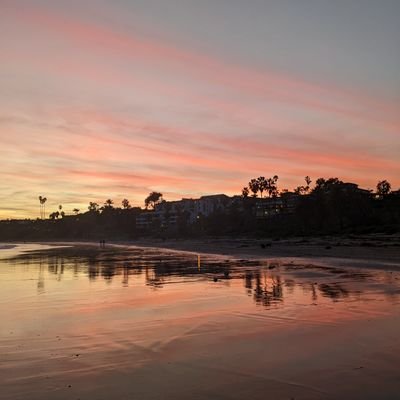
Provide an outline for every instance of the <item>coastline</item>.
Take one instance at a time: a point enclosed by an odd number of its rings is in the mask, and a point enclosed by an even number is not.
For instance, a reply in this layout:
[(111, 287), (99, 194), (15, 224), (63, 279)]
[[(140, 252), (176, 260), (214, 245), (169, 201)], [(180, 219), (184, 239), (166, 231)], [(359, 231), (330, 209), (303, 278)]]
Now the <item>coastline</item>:
[[(107, 241), (105, 250), (116, 249), (127, 250), (137, 248), (152, 248), (170, 252), (184, 252), (207, 255), (222, 256), (237, 259), (259, 260), (278, 259), (284, 262), (295, 262), (328, 265), (334, 267), (364, 268), (371, 269), (400, 271), (400, 236), (394, 236), (389, 237), (375, 235), (346, 238), (341, 237), (307, 238), (295, 238), (276, 241), (277, 240), (245, 238), (172, 239), (146, 239), (127, 241)], [(91, 251), (96, 250), (105, 251), (100, 249), (98, 241), (51, 241), (45, 242), (24, 242), (24, 246), (28, 252), (31, 244), (41, 244), (42, 250), (57, 247), (57, 251), (62, 252), (62, 247), (69, 246), (84, 248)], [(19, 244), (11, 244), (8, 246), (15, 246)]]
[(362, 244), (353, 242), (339, 245), (335, 244), (335, 239), (312, 239), (306, 242), (302, 239), (288, 240), (276, 242), (266, 240), (244, 239), (175, 240), (141, 241), (135, 242), (135, 246), (142, 247), (152, 247), (180, 251), (186, 251), (194, 253), (219, 255), (242, 259), (279, 259), (286, 262), (292, 262), (310, 263), (338, 267), (361, 268), (400, 271), (400, 248), (397, 244), (393, 246), (377, 245), (369, 247)]

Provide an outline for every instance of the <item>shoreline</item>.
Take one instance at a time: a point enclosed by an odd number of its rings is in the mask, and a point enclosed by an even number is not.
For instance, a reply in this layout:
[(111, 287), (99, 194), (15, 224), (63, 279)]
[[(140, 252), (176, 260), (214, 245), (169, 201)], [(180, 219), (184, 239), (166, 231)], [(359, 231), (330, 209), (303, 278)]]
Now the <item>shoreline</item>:
[(119, 249), (128, 250), (134, 248), (153, 248), (161, 251), (184, 252), (214, 256), (222, 256), (237, 259), (262, 260), (271, 259), (280, 259), (286, 262), (316, 263), (335, 267), (364, 268), (371, 269), (400, 271), (400, 240), (394, 236), (390, 245), (385, 242), (385, 238), (369, 237), (354, 238), (350, 239), (332, 237), (330, 238), (300, 238), (276, 241), (258, 239), (242, 238), (234, 239), (230, 238), (186, 239), (170, 239), (166, 240), (158, 239), (146, 239), (127, 241), (106, 241), (106, 249), (100, 249), (98, 241), (43, 241), (19, 243), (14, 242), (14, 251), (18, 249), (18, 244), (26, 246), (34, 244), (49, 246), (69, 246), (100, 250)]
[(294, 241), (273, 242), (253, 239), (236, 240), (224, 239), (220, 240), (185, 240), (175, 241), (171, 240), (161, 241), (138, 241), (133, 244), (139, 247), (149, 247), (203, 254), (208, 254), (233, 257), (239, 259), (281, 259), (287, 261), (292, 260), (325, 264), (336, 267), (352, 267), (385, 270), (400, 270), (400, 247), (396, 246), (390, 247), (367, 247), (355, 244), (338, 246), (326, 241), (301, 243)]

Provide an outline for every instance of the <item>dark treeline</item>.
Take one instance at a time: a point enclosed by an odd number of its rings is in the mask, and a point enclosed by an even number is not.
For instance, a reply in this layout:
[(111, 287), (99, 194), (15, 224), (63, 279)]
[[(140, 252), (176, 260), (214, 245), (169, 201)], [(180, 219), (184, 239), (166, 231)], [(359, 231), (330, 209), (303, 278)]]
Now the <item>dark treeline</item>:
[[(146, 237), (171, 238), (178, 237), (185, 238), (222, 235), (227, 236), (237, 236), (280, 237), (337, 234), (400, 233), (400, 191), (391, 191), (391, 185), (386, 181), (379, 182), (375, 191), (360, 189), (356, 184), (344, 182), (336, 178), (318, 179), (313, 187), (310, 177), (305, 177), (305, 185), (299, 186), (292, 191), (278, 189), (278, 177), (274, 175), (271, 179), (262, 177), (250, 180), (249, 185), (243, 188), (241, 196), (205, 196), (212, 202), (214, 197), (218, 197), (218, 206), (213, 207), (211, 212), (194, 211), (184, 207), (184, 200), (176, 202), (164, 202), (161, 193), (153, 192), (145, 199), (146, 209), (131, 206), (128, 200), (124, 199), (120, 207), (115, 206), (111, 199), (106, 200), (102, 208), (96, 203), (90, 202), (86, 212), (74, 209), (74, 215), (66, 215), (61, 206), (46, 219), (44, 207), (44, 197), (40, 197), (40, 218), (33, 220), (12, 220), (0, 221), (0, 241), (46, 240), (131, 240)], [(185, 200), (193, 203), (197, 200)]]

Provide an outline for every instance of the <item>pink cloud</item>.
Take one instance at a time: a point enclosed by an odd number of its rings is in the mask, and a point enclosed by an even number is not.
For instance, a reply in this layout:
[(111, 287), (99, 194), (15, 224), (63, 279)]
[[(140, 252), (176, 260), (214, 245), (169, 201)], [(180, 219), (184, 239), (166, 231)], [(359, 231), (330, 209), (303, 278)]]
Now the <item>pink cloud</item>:
[[(296, 77), (280, 74), (275, 71), (263, 71), (238, 65), (226, 64), (221, 60), (175, 47), (169, 44), (131, 35), (124, 34), (108, 28), (91, 23), (71, 19), (45, 9), (35, 8), (20, 8), (11, 6), (7, 9), (11, 14), (25, 22), (50, 31), (54, 34), (67, 38), (79, 47), (120, 56), (129, 58), (139, 63), (143, 61), (166, 65), (171, 64), (177, 70), (183, 68), (182, 72), (196, 78), (200, 78), (211, 84), (216, 84), (237, 92), (281, 102), (295, 104), (311, 109), (339, 115), (347, 118), (368, 121), (383, 127), (392, 132), (400, 128), (400, 120), (398, 114), (399, 104), (391, 102), (381, 98), (377, 99), (347, 88), (340, 88), (328, 83), (318, 85)], [(178, 88), (165, 84), (164, 89), (170, 93), (183, 94)], [(63, 67), (70, 71), (71, 66), (83, 72), (85, 67), (77, 65), (73, 61)], [(90, 74), (96, 75), (96, 70), (85, 71), (85, 75)], [(160, 82), (156, 82), (158, 89), (163, 86)], [(116, 75), (109, 74), (109, 78), (116, 79)]]
[[(3, 10), (16, 26), (27, 31), (39, 31), (60, 40), (60, 51), (53, 57), (44, 44), (39, 57), (34, 48), (8, 46), (0, 54), (2, 65), (12, 71), (26, 68), (33, 76), (37, 74), (45, 84), (47, 75), (60, 84), (71, 85), (76, 91), (87, 90), (89, 100), (62, 98), (58, 105), (49, 100), (24, 97), (25, 103), (16, 101), (15, 114), (28, 115), (25, 119), (4, 119), (0, 128), (3, 149), (14, 156), (4, 157), (1, 177), (10, 185), (16, 183), (35, 189), (53, 184), (56, 191), (70, 183), (77, 195), (100, 181), (104, 185), (95, 193), (120, 193), (123, 188), (133, 187), (131, 194), (140, 200), (148, 189), (164, 188), (172, 196), (217, 192), (238, 193), (250, 177), (277, 173), (281, 178), (281, 187), (292, 187), (302, 183), (302, 177), (307, 174), (313, 177), (336, 175), (341, 178), (372, 186), (378, 178), (386, 178), (399, 185), (400, 163), (394, 155), (400, 124), (397, 103), (326, 83), (320, 85), (305, 81), (300, 78), (242, 65), (233, 65), (220, 59), (174, 46), (168, 43), (119, 32), (114, 29), (66, 17), (42, 8), (20, 7), (11, 2)], [(145, 112), (134, 110), (113, 111), (114, 103), (102, 107), (96, 101), (97, 87), (107, 97), (109, 86), (122, 95), (132, 90), (139, 97), (148, 93), (153, 95), (143, 106)], [(61, 45), (66, 43), (95, 58), (72, 58)], [(178, 107), (166, 117), (158, 109), (157, 97), (165, 108), (172, 103)], [(351, 131), (355, 126), (358, 130), (345, 141), (338, 137), (337, 132)], [(184, 113), (189, 103), (203, 119)], [(168, 70), (176, 81), (168, 81), (159, 71)], [(391, 152), (377, 149), (381, 141), (376, 136), (382, 134), (382, 142)], [(153, 67), (156, 72), (137, 69), (136, 65)], [(96, 62), (104, 58), (104, 64)]]

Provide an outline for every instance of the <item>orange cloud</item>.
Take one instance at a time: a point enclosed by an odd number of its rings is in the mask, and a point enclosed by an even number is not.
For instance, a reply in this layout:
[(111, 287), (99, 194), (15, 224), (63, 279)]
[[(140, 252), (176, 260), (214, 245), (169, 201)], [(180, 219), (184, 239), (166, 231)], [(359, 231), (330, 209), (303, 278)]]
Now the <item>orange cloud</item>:
[[(54, 48), (35, 39), (30, 49), (29, 35), (21, 46), (5, 46), (0, 55), (2, 66), (16, 82), (17, 90), (9, 83), (10, 100), (2, 104), (0, 136), (5, 155), (0, 173), (7, 194), (17, 193), (15, 199), (20, 209), (27, 200), (26, 193), (49, 192), (54, 199), (59, 192), (72, 203), (75, 197), (80, 204), (90, 199), (100, 201), (103, 196), (133, 196), (134, 203), (141, 204), (148, 190), (161, 190), (172, 198), (218, 192), (239, 193), (242, 186), (253, 176), (280, 174), (280, 187), (292, 187), (302, 183), (302, 176), (336, 176), (372, 187), (378, 179), (386, 178), (399, 185), (400, 165), (397, 155), (399, 120), (398, 103), (327, 84), (316, 84), (291, 76), (247, 66), (231, 64), (217, 58), (132, 34), (118, 32), (118, 28), (111, 28), (66, 17), (43, 8), (18, 7), (11, 1), (2, 11), (18, 29), (47, 37)], [(1, 206), (7, 199), (0, 199)]]

